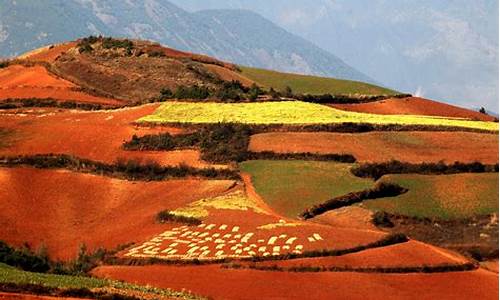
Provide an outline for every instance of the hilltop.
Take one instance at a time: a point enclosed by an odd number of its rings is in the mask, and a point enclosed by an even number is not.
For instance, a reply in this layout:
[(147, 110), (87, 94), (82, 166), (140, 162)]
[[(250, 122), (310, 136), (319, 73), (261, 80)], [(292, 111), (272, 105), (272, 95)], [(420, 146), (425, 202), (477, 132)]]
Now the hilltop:
[(7, 0), (2, 2), (0, 13), (0, 56), (11, 57), (44, 45), (58, 43), (90, 35), (103, 35), (151, 40), (185, 51), (201, 53), (240, 64), (261, 68), (363, 81), (374, 81), (367, 76), (348, 65), (336, 56), (299, 37), (292, 34), (259, 15), (249, 11), (239, 10), (214, 10), (191, 13), (186, 11), (166, 0), (145, 0), (125, 1), (103, 0), (98, 1), (86, 0), (44, 0), (43, 2), (26, 0)]

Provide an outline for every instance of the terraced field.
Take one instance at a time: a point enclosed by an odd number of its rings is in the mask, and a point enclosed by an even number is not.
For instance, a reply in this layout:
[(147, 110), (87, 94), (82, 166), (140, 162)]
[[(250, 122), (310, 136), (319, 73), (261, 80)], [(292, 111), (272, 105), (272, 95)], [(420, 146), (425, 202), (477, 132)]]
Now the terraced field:
[(140, 118), (138, 122), (171, 123), (192, 123), (196, 124), (219, 123), (269, 124), (326, 124), (351, 122), (355, 123), (413, 125), (449, 126), (498, 131), (498, 123), (491, 122), (473, 121), (435, 117), (390, 115), (379, 115), (344, 111), (317, 104), (294, 101), (284, 101), (282, 102), (247, 103), (215, 103), (185, 102), (168, 102), (163, 104), (151, 115)]
[(338, 79), (287, 73), (255, 68), (240, 66), (243, 75), (264, 87), (269, 88), (273, 87), (275, 90), (282, 91), (288, 86), (296, 93), (313, 94), (352, 94), (375, 95), (388, 95), (397, 94), (398, 92), (385, 88), (374, 85), (356, 81), (344, 80)]
[(349, 172), (352, 165), (332, 162), (300, 161), (280, 161), (256, 160), (244, 162), (240, 164), (240, 169), (245, 172), (249, 173), (258, 194), (263, 198), (266, 203), (278, 213), (291, 218), (296, 218), (298, 214), (315, 204), (321, 203), (332, 198), (346, 194), (352, 191), (356, 191), (363, 190), (372, 186), (374, 181), (368, 179), (364, 179), (356, 177)]
[(269, 151), (280, 153), (294, 153), (307, 152), (324, 154), (339, 153), (346, 153), (351, 154), (360, 162), (380, 162), (394, 160), (416, 163), (445, 161), (446, 163), (463, 162), (473, 162), (477, 161), (488, 164), (498, 163), (498, 149), (499, 143), (497, 134), (486, 134), (467, 132), (432, 132), (411, 131), (407, 132), (380, 132), (352, 133), (314, 132), (271, 132), (253, 135), (250, 141), (249, 150), (254, 152)]
[(408, 193), (392, 198), (384, 198), (364, 201), (363, 205), (373, 210), (381, 210), (400, 215), (444, 219), (457, 219), (489, 214), (498, 213), (499, 208), (498, 203), (498, 198), (499, 180), (498, 173), (490, 173), (486, 174), (464, 174), (442, 175), (416, 175), (412, 174), (394, 175), (388, 175), (384, 176), (379, 180), (393, 182), (409, 189)]

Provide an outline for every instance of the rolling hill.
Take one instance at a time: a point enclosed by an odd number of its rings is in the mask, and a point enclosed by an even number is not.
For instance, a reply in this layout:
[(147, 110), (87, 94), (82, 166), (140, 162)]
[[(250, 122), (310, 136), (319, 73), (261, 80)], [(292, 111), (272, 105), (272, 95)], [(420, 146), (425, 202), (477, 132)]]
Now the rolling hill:
[(242, 10), (215, 10), (190, 13), (165, 0), (120, 1), (106, 0), (102, 1), (86, 0), (46, 0), (41, 2), (26, 0), (5, 0), (0, 7), (0, 56), (15, 56), (34, 48), (96, 34), (153, 40), (178, 49), (206, 54), (239, 64), (298, 73), (312, 74), (364, 81), (374, 81), (367, 76), (349, 66), (337, 57), (303, 39), (288, 32), (257, 14)]

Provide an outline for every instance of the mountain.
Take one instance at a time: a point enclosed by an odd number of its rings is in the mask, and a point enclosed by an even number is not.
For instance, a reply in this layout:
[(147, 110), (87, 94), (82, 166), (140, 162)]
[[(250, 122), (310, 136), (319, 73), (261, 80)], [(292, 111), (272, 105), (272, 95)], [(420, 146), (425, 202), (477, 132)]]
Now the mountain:
[(355, 80), (373, 82), (371, 78), (351, 67), (334, 55), (297, 36), (290, 33), (257, 14), (246, 10), (209, 10), (190, 13), (165, 0), (116, 1), (112, 0), (46, 0), (42, 1), (20, 0), (4, 0), (0, 7), (0, 56), (14, 56), (40, 46), (65, 41), (92, 34), (99, 34), (153, 40), (177, 49), (205, 54), (244, 65), (290, 72), (327, 76)]
[(260, 14), (288, 31), (303, 37), (329, 52), (334, 53), (348, 64), (380, 82), (395, 89), (441, 100), (469, 108), (482, 106), (498, 112), (499, 86), (498, 64), (499, 24), (498, 18), (499, 0), (426, 0), (414, 1), (402, 0), (398, 1), (376, 0), (315, 0), (313, 7), (310, 0), (224, 0), (169, 0), (189, 11), (196, 11), (206, 9), (248, 9)]

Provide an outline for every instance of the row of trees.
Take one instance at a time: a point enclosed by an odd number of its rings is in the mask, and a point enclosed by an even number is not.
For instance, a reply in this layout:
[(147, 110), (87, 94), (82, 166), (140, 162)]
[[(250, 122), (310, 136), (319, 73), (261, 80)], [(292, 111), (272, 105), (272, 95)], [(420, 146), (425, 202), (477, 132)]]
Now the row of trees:
[(249, 101), (253, 101), (257, 100), (259, 96), (264, 94), (264, 92), (260, 87), (255, 84), (248, 88), (243, 86), (239, 81), (224, 81), (219, 88), (209, 88), (205, 86), (196, 85), (190, 86), (186, 86), (182, 85), (177, 87), (174, 91), (168, 88), (162, 89), (160, 93), (160, 100), (175, 99), (199, 99), (197, 100), (214, 99), (221, 100), (227, 102), (233, 102), (244, 100)]

